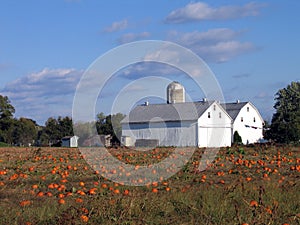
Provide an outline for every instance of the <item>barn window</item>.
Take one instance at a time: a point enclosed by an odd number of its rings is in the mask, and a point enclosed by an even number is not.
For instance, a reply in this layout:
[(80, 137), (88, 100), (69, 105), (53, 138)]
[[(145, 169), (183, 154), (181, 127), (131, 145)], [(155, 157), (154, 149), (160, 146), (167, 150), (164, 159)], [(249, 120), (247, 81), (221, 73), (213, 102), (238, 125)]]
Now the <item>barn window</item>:
[(256, 122), (255, 116), (253, 119), (253, 122)]
[(213, 105), (213, 109), (215, 112), (216, 108), (216, 105)]
[(247, 112), (249, 112), (249, 107), (247, 107)]
[(241, 122), (243, 122), (243, 117), (241, 117)]
[(208, 118), (212, 117), (211, 116), (209, 111), (208, 114)]
[(219, 118), (223, 117), (222, 116), (221, 112), (219, 112)]

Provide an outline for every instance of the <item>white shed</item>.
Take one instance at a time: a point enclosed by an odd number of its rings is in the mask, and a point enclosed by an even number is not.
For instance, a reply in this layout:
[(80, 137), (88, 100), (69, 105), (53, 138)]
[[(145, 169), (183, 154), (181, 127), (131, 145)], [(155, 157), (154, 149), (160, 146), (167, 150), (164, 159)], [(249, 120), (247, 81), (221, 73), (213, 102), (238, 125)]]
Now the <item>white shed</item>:
[(79, 137), (77, 136), (66, 136), (61, 139), (62, 143), (62, 147), (78, 147), (78, 141)]
[(243, 144), (247, 144), (259, 142), (258, 141), (263, 138), (263, 129), (264, 121), (261, 116), (259, 112), (254, 105), (250, 102), (240, 102), (238, 101), (234, 103), (230, 103), (222, 104), (222, 105), (226, 110), (233, 120), (233, 134), (236, 130), (238, 132), (242, 139)]
[(220, 104), (215, 101), (210, 102), (206, 101), (199, 102), (186, 102), (170, 104), (148, 104), (137, 106), (121, 121), (122, 127), (122, 137), (130, 137), (132, 144), (137, 140), (140, 139), (158, 140), (159, 146), (181, 146), (216, 147), (231, 146), (232, 126), (231, 128), (232, 119)]
[(127, 147), (134, 146), (134, 144), (135, 144), (130, 136), (122, 136), (121, 139), (121, 143), (122, 145)]

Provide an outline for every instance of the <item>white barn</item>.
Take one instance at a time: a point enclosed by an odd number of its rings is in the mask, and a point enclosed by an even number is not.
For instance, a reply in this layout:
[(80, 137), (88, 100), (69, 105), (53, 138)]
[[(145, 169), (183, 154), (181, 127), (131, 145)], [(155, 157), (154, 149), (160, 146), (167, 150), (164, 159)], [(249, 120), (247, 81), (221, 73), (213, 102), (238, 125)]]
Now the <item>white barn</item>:
[[(254, 105), (250, 102), (241, 102), (237, 101), (236, 103), (230, 103), (222, 104), (222, 105), (226, 110), (233, 120), (232, 128), (233, 130), (232, 134), (236, 131), (238, 132), (242, 139), (243, 144), (246, 144), (255, 143), (262, 139), (263, 139), (263, 129), (264, 121), (261, 116), (259, 112)], [(232, 140), (233, 142), (233, 138), (232, 136)]]
[(157, 140), (159, 146), (182, 146), (214, 147), (231, 146), (232, 129), (232, 119), (220, 104), (215, 101), (211, 102), (205, 101), (200, 102), (185, 102), (170, 104), (148, 104), (137, 106), (121, 121), (122, 127), (122, 140), (127, 140), (122, 143), (128, 146), (133, 145), (138, 140)]
[(146, 147), (147, 144), (162, 146), (179, 146), (218, 147), (231, 146), (234, 132), (237, 131), (241, 137), (244, 144), (254, 143), (263, 138), (263, 126), (264, 122), (260, 114), (253, 104), (249, 102), (240, 102), (219, 104), (217, 101), (209, 101), (205, 100), (198, 102), (185, 102), (185, 91), (183, 86), (178, 82), (174, 81), (167, 86), (167, 104), (150, 104), (147, 102), (143, 105), (137, 106), (121, 121), (122, 127), (122, 134), (121, 143), (126, 146), (132, 146), (136, 145), (140, 146), (144, 142)]

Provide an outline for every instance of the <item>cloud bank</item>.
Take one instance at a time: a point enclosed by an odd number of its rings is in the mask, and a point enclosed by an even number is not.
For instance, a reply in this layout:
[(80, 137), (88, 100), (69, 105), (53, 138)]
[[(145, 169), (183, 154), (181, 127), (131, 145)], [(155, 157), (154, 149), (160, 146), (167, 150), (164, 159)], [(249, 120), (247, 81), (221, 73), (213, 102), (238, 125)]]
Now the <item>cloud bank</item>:
[(35, 120), (42, 125), (49, 116), (62, 116), (71, 115), (72, 111), (72, 103), (75, 90), (83, 71), (72, 69), (50, 69), (46, 68), (39, 72), (27, 75), (7, 84), (0, 92), (1, 95), (8, 96), (16, 110), (16, 116), (21, 116), (31, 118)]
[(210, 6), (206, 3), (202, 2), (194, 2), (196, 3), (191, 3), (181, 8), (177, 9), (173, 11), (166, 17), (165, 22), (170, 23), (183, 23), (196, 21), (219, 20), (226, 20), (235, 19), (252, 16), (257, 16), (259, 13), (261, 8), (265, 6), (265, 4), (258, 3), (252, 2), (241, 6), (235, 5), (230, 5), (218, 7), (214, 7)]
[(203, 32), (197, 31), (183, 33), (175, 31), (169, 32), (169, 39), (177, 43), (190, 49), (196, 53), (202, 58), (206, 61), (211, 62), (219, 63), (228, 61), (233, 58), (240, 55), (253, 51), (258, 48), (250, 42), (242, 42), (238, 40), (238, 37), (244, 33), (244, 31), (236, 31), (226, 28), (218, 28), (212, 29)]

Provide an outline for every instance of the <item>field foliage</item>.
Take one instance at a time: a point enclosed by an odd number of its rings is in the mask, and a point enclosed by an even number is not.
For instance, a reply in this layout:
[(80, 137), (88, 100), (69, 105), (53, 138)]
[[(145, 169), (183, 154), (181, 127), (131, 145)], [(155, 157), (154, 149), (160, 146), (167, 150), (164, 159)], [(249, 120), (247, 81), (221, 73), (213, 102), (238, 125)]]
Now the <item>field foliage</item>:
[[(199, 172), (198, 167), (205, 149), (197, 149), (187, 164), (173, 176), (166, 180), (162, 177), (160, 182), (150, 182), (145, 186), (128, 186), (112, 182), (101, 176), (102, 171), (94, 171), (86, 162), (78, 149), (60, 148), (0, 148), (0, 224), (132, 224), (300, 224), (300, 148), (287, 146), (264, 146), (238, 147), (222, 148), (215, 159), (205, 171)], [(109, 150), (119, 160), (136, 165), (143, 165), (162, 160), (172, 152), (173, 148), (158, 148), (144, 152), (118, 148)], [(103, 171), (108, 173), (119, 173), (121, 171)], [(181, 148), (182, 155), (189, 149)]]

